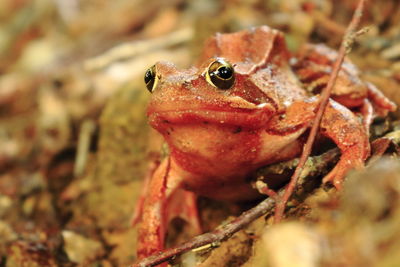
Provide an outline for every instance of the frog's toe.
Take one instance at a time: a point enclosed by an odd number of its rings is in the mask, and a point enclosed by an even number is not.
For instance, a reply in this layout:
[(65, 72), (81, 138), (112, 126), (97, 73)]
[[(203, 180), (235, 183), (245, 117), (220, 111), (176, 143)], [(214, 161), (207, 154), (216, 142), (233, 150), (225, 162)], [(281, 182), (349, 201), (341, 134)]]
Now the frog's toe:
[(343, 188), (343, 184), (345, 177), (344, 175), (338, 174), (338, 168), (335, 167), (332, 171), (327, 174), (323, 179), (323, 183), (333, 185), (337, 190), (341, 190)]
[(348, 154), (344, 156), (343, 156), (336, 166), (323, 178), (323, 183), (326, 184), (332, 184), (337, 190), (341, 190), (343, 188), (343, 184), (345, 180), (346, 176), (350, 170), (354, 169), (359, 170), (365, 167), (362, 159), (353, 158), (353, 159), (347, 156)]
[(380, 115), (386, 116), (386, 113), (389, 111), (393, 112), (397, 110), (397, 105), (386, 97), (383, 93), (376, 88), (376, 86), (371, 83), (367, 82), (366, 84), (368, 88), (368, 97), (375, 106), (377, 106), (378, 111), (380, 109), (382, 114), (377, 113)]

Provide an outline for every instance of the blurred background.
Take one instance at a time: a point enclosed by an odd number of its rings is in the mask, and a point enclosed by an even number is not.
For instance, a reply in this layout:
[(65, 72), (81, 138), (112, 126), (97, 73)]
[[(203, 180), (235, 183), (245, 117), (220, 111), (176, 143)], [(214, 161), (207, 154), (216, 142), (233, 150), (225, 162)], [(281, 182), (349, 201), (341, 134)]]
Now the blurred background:
[[(145, 109), (149, 94), (144, 85), (143, 76), (146, 69), (159, 60), (172, 61), (180, 67), (187, 67), (196, 60), (205, 39), (216, 32), (231, 32), (258, 25), (266, 25), (284, 31), (289, 49), (294, 51), (305, 42), (322, 43), (337, 49), (358, 1), (340, 0), (202, 0), (114, 0), (0, 0), (0, 266), (125, 266), (135, 260), (135, 228), (130, 227), (130, 220), (140, 188), (140, 183), (149, 163), (160, 151), (160, 141), (147, 127)], [(350, 57), (362, 71), (364, 79), (372, 82), (390, 98), (400, 105), (400, 2), (396, 0), (369, 1), (361, 24), (370, 30), (360, 37), (354, 47)], [(247, 246), (232, 264), (210, 262), (209, 266), (240, 266), (248, 260), (250, 242), (241, 240)], [(225, 211), (211, 219), (205, 230), (213, 228), (231, 212)], [(357, 252), (348, 253), (362, 258)], [(371, 255), (363, 252), (368, 261)], [(378, 261), (380, 253), (374, 260)]]

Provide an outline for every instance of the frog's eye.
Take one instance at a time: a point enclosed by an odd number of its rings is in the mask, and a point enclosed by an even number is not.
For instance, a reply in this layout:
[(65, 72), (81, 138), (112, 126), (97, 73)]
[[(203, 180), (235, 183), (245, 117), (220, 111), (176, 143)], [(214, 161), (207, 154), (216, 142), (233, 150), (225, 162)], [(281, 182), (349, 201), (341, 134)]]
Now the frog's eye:
[(223, 59), (219, 58), (210, 64), (206, 72), (206, 80), (212, 85), (217, 88), (226, 90), (232, 87), (234, 83), (235, 79), (234, 70), (233, 66), (228, 62)]
[(157, 84), (157, 81), (158, 79), (156, 75), (156, 68), (154, 64), (153, 66), (148, 69), (145, 73), (144, 78), (144, 80), (146, 84), (146, 86), (150, 93), (152, 93)]

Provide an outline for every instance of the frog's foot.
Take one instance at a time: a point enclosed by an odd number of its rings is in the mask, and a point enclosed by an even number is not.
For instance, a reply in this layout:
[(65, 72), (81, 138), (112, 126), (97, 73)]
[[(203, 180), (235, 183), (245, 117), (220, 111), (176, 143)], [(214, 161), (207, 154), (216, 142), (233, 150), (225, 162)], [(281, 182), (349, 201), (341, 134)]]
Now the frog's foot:
[(147, 194), (143, 204), (141, 220), (138, 231), (137, 255), (139, 259), (145, 258), (164, 249), (166, 230), (169, 222), (176, 217), (180, 217), (187, 221), (193, 228), (196, 233), (201, 232), (196, 203), (196, 197), (194, 193), (185, 191), (180, 188), (181, 184), (180, 180), (170, 166), (170, 162), (168, 158), (162, 162), (155, 172), (149, 182)]
[(383, 95), (383, 93), (376, 88), (372, 83), (367, 82), (366, 84), (368, 88), (368, 97), (374, 106), (375, 112), (380, 116), (386, 116), (388, 112), (389, 111), (394, 112), (397, 108), (396, 104), (388, 99), (387, 97)]
[(323, 183), (332, 183), (337, 189), (341, 189), (345, 176), (350, 169), (359, 169), (363, 168), (364, 162), (369, 155), (370, 151), (369, 137), (366, 131), (365, 126), (360, 123), (355, 115), (349, 110), (333, 100), (330, 100), (322, 119), (320, 129), (323, 134), (334, 141), (341, 151), (341, 157), (339, 161), (332, 171), (323, 179)]
[(343, 156), (342, 156), (337, 164), (323, 179), (323, 183), (326, 184), (332, 184), (337, 190), (341, 190), (343, 186), (343, 183), (347, 173), (350, 169), (355, 169), (359, 170), (363, 169), (364, 165), (364, 163), (362, 159), (352, 156), (352, 154), (348, 153), (347, 153)]

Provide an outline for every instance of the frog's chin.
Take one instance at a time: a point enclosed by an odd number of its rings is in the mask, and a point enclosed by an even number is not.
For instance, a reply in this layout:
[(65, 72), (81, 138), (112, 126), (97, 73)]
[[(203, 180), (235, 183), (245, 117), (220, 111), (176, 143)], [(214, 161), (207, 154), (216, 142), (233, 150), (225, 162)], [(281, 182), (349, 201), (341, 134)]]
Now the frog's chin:
[(150, 125), (156, 129), (162, 129), (166, 127), (170, 127), (171, 125), (188, 124), (199, 124), (197, 123), (206, 124), (208, 123), (213, 124), (217, 124), (223, 126), (236, 126), (251, 129), (257, 129), (264, 128), (268, 123), (270, 119), (273, 115), (274, 111), (270, 106), (264, 105), (260, 105), (260, 107), (255, 109), (240, 109), (222, 110), (204, 109), (170, 110), (154, 111), (148, 112), (149, 121)]

